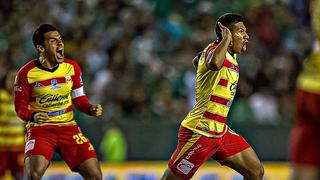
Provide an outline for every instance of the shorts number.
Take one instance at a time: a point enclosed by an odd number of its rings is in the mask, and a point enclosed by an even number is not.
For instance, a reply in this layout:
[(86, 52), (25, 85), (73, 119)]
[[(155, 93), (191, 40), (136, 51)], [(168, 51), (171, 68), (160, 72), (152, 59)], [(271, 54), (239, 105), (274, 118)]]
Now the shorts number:
[(74, 134), (73, 139), (75, 139), (77, 144), (82, 144), (88, 141), (86, 137), (81, 133), (79, 133), (75, 135)]

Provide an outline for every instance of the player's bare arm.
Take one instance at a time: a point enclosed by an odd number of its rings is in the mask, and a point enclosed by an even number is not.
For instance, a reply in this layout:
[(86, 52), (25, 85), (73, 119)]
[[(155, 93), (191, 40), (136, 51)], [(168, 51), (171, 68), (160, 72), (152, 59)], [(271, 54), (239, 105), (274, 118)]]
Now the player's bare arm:
[(223, 26), (219, 21), (218, 24), (222, 32), (222, 36), (223, 38), (216, 48), (208, 58), (207, 57), (206, 64), (207, 68), (213, 70), (217, 70), (221, 69), (222, 65), (226, 55), (226, 53), (230, 44), (232, 43), (232, 35), (230, 30), (225, 26)]

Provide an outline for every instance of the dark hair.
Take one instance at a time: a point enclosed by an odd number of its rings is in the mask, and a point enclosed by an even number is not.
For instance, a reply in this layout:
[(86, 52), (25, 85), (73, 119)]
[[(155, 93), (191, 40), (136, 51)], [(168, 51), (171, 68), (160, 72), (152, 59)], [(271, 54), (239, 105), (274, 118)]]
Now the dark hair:
[(218, 24), (219, 21), (222, 25), (223, 25), (229, 28), (229, 29), (232, 28), (232, 25), (239, 22), (244, 22), (244, 17), (238, 14), (231, 13), (227, 13), (219, 17), (217, 21), (216, 20), (215, 29), (216, 35), (217, 37), (216, 42), (219, 43), (222, 39), (222, 32)]
[(56, 29), (53, 25), (47, 24), (43, 24), (39, 26), (34, 33), (32, 38), (34, 46), (36, 47), (38, 45), (43, 45), (44, 41), (44, 35), (46, 32), (53, 31), (57, 31), (57, 27)]

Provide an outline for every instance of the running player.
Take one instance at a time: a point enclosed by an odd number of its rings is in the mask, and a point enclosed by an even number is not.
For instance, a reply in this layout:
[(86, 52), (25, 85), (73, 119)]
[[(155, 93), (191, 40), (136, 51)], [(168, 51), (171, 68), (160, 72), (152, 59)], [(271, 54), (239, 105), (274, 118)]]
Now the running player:
[(290, 161), (293, 168), (291, 179), (294, 180), (320, 180), (320, 142), (318, 138), (320, 135), (320, 113), (319, 109), (320, 103), (320, 8), (319, 10), (320, 0), (313, 0), (310, 7), (311, 11), (312, 25), (315, 35), (315, 39), (313, 52), (311, 54), (304, 63), (303, 70), (299, 75), (297, 80), (296, 97), (295, 122), (291, 134)]
[(102, 114), (102, 108), (99, 104), (95, 105), (90, 104), (84, 92), (81, 76), (81, 70), (78, 64), (74, 61), (64, 58), (64, 44), (60, 34), (54, 26), (47, 24), (43, 24), (33, 33), (33, 43), (39, 55), (37, 59), (30, 61), (19, 70), (15, 82), (15, 106), (18, 116), (26, 122), (27, 131), (27, 141), (25, 147), (25, 168), (27, 179), (38, 180), (43, 176), (52, 158), (54, 152), (58, 152), (73, 172), (74, 171), (78, 172), (86, 179), (102, 179), (101, 169), (97, 159), (95, 150), (87, 138), (83, 135), (74, 118), (73, 111), (73, 105), (82, 112), (97, 117)]
[(172, 180), (177, 179), (191, 179), (199, 167), (210, 157), (214, 159), (223, 165), (230, 167), (240, 173), (245, 179), (258, 180), (262, 180), (264, 172), (263, 167), (255, 152), (244, 139), (244, 138), (230, 129), (226, 124), (227, 115), (235, 94), (239, 75), (239, 70), (236, 58), (236, 54), (244, 52), (249, 39), (244, 22), (244, 18), (240, 15), (227, 13), (220, 17), (216, 23), (216, 31), (217, 37), (216, 41), (208, 45), (193, 61), (195, 67), (197, 71), (196, 82), (196, 103), (194, 107), (182, 122), (178, 135), (178, 143), (177, 147), (169, 161), (168, 166), (161, 179), (163, 180), (168, 179)]

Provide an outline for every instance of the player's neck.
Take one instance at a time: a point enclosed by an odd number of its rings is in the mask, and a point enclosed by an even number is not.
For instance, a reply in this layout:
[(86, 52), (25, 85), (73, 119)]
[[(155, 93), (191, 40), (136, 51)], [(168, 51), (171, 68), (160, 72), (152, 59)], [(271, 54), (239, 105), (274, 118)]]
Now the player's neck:
[(227, 50), (230, 55), (234, 58), (235, 53), (234, 53), (229, 49)]
[(47, 58), (39, 57), (40, 62), (43, 67), (47, 69), (51, 69), (49, 70), (56, 68), (58, 65), (58, 63), (49, 62), (51, 61)]

